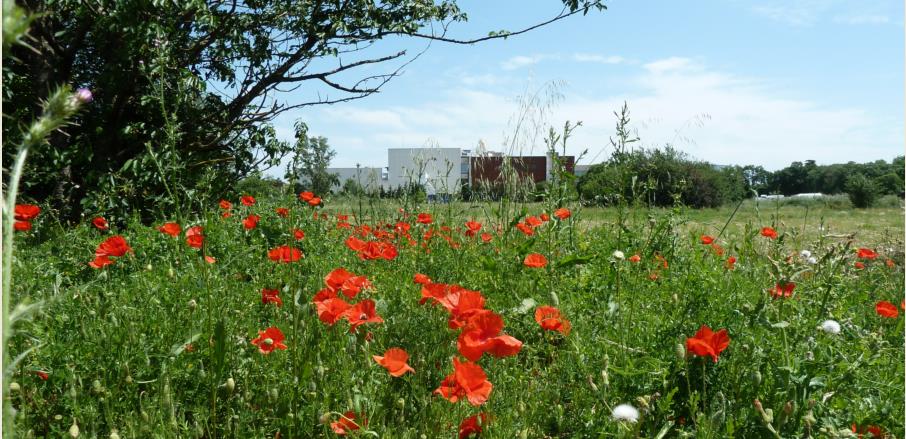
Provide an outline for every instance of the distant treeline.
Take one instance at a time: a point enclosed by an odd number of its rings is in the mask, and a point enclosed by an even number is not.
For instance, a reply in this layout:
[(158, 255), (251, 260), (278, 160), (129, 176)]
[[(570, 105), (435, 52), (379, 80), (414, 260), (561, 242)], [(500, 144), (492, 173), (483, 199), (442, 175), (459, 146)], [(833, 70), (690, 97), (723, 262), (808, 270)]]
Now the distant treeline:
[(843, 164), (817, 165), (814, 160), (793, 163), (789, 166), (773, 173), (760, 166), (719, 166), (692, 159), (680, 151), (667, 147), (662, 149), (641, 149), (615, 153), (608, 161), (593, 166), (577, 180), (577, 188), (582, 200), (603, 205), (613, 205), (622, 201), (657, 206), (668, 206), (680, 203), (692, 207), (715, 207), (758, 195), (769, 194), (792, 195), (801, 193), (848, 194), (855, 207), (868, 207), (877, 198), (884, 195), (895, 195), (902, 198), (904, 191), (904, 156), (899, 156), (888, 162), (882, 160), (866, 163), (851, 162)]

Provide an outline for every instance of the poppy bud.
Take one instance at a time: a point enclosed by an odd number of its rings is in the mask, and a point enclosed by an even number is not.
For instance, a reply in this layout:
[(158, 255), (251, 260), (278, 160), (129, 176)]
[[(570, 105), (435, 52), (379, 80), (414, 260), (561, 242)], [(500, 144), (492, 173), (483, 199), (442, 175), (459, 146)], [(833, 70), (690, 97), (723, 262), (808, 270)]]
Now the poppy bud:
[(127, 375), (125, 379), (125, 382), (128, 384), (132, 384), (133, 382), (133, 377), (132, 379), (131, 375)]
[(681, 343), (677, 343), (675, 346), (675, 352), (676, 356), (679, 361), (684, 361), (686, 358), (686, 353), (685, 346)]
[(403, 408), (405, 407), (405, 401), (403, 398), (399, 398), (396, 402), (397, 406), (402, 409)]
[(753, 385), (755, 387), (759, 387), (762, 381), (762, 374), (757, 370), (752, 372), (750, 377)]
[(98, 394), (103, 393), (103, 388), (99, 380), (94, 380), (92, 384), (92, 391), (93, 393)]
[(278, 399), (279, 393), (277, 389), (275, 388), (273, 388), (269, 390), (269, 395), (271, 399), (275, 401)]
[(149, 414), (143, 410), (140, 413), (140, 415), (143, 421), (148, 422), (149, 422), (150, 418)]
[(191, 299), (188, 303), (188, 307), (189, 309), (194, 311), (197, 307), (197, 302), (193, 299)]
[(225, 386), (228, 392), (231, 393), (234, 391), (235, 387), (235, 383), (234, 379), (231, 377), (226, 380)]
[(170, 278), (174, 278), (175, 277), (175, 273), (172, 267), (168, 269), (168, 275)]
[(598, 387), (596, 385), (593, 381), (591, 377), (592, 376), (588, 376), (587, 379), (590, 386), (592, 390), (596, 392), (598, 391)]
[(152, 264), (148, 263), (150, 264), (147, 264), (145, 268), (147, 272), (148, 271), (152, 271), (153, 269), (153, 268)]
[(328, 423), (330, 420), (330, 413), (328, 412), (326, 412), (319, 417), (319, 423), (323, 425)]
[(602, 383), (604, 386), (608, 386), (609, 384), (609, 375), (607, 371), (608, 370), (602, 370), (601, 373), (602, 379)]
[(679, 302), (679, 298), (677, 293), (675, 293), (672, 295), (672, 299), (675, 304), (678, 304)]
[(71, 426), (68, 431), (70, 436), (73, 438), (77, 438), (78, 437), (80, 433), (79, 428), (75, 421), (75, 419), (73, 423)]
[(10, 382), (9, 389), (10, 393), (19, 392), (21, 389), (20, 385), (16, 382), (12, 382), (11, 384)]
[(113, 429), (110, 434), (109, 437), (109, 439), (120, 439), (120, 437), (116, 429)]

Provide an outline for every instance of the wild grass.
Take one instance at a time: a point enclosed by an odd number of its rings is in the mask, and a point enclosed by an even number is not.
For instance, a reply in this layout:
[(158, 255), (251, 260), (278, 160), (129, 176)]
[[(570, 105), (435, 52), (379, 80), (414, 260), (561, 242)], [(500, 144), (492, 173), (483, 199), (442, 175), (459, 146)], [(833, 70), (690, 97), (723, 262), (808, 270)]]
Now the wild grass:
[[(455, 437), (464, 418), (485, 412), (482, 437), (845, 437), (846, 431), (876, 426), (897, 437), (903, 437), (904, 317), (884, 318), (874, 311), (878, 301), (899, 305), (903, 298), (902, 217), (894, 210), (841, 211), (743, 205), (715, 243), (723, 250), (699, 243), (702, 233), (717, 237), (731, 211), (572, 208), (571, 218), (544, 222), (528, 237), (513, 225), (552, 210), (537, 204), (516, 205), (505, 222), (497, 204), (408, 205), (405, 211), (389, 202), (331, 203), (315, 209), (288, 197), (244, 207), (236, 201), (232, 218), (222, 218), (216, 206), (181, 226), (202, 225), (206, 237), (203, 252), (217, 260), (208, 264), (200, 251), (135, 220), (102, 233), (89, 224), (60, 229), (49, 217), (39, 218), (31, 232), (18, 235), (14, 264), (13, 303), (44, 303), (38, 314), (17, 323), (9, 347), (13, 356), (30, 350), (12, 372), (15, 388), (10, 394), (17, 437), (59, 437), (76, 429), (87, 437), (334, 437), (330, 424), (349, 410), (367, 419), (352, 435), (395, 438)], [(494, 387), (486, 404), (452, 403), (432, 392), (452, 373), (459, 331), (449, 329), (444, 308), (419, 303), (421, 286), (412, 282), (416, 273), (483, 293), (486, 308), (502, 316), (506, 333), (524, 343), (518, 354), (500, 359), (486, 355), (478, 361)], [(371, 298), (384, 323), (365, 325), (353, 334), (344, 320), (332, 326), (319, 321), (312, 297), (324, 287), (324, 277), (338, 266), (367, 277), (375, 287), (350, 302)], [(411, 224), (411, 240), (398, 236), (391, 240), (400, 253), (392, 260), (362, 260), (343, 243), (352, 234), (373, 239), (361, 226), (389, 231), (400, 221)], [(717, 362), (688, 352), (685, 342), (703, 326), (727, 330), (731, 342)], [(98, 244), (115, 233), (124, 236), (135, 251), (100, 271), (87, 266)], [(371, 358), (391, 347), (405, 348), (415, 373), (393, 378)], [(533, 317), (540, 305), (556, 306), (573, 327), (568, 335), (543, 330)], [(250, 341), (272, 325), (285, 333), (287, 349), (262, 355)], [(286, 244), (301, 247), (305, 257), (282, 265), (267, 259), (268, 250)], [(475, 219), (494, 237), (490, 244), (464, 235), (463, 221)], [(621, 403), (639, 409), (637, 422), (614, 420), (611, 411)], [(767, 291), (788, 280), (797, 284), (791, 298), (775, 299)], [(528, 268), (521, 263), (528, 253), (542, 253), (551, 262), (544, 268)], [(283, 307), (261, 302), (261, 289), (279, 289)], [(253, 212), (263, 218), (254, 230), (244, 230), (241, 220)], [(818, 326), (832, 318), (843, 328), (839, 334), (824, 333)], [(856, 248), (873, 248), (881, 255), (875, 260), (857, 259)], [(773, 226), (780, 235), (776, 240), (760, 235), (763, 226)], [(335, 214), (347, 214), (353, 229), (341, 228)], [(305, 239), (295, 243), (289, 233), (294, 227), (305, 231)], [(416, 223), (415, 214), (431, 213), (431, 225)], [(287, 219), (274, 214), (277, 206), (291, 209)], [(730, 255), (738, 260), (732, 270), (726, 264)], [(815, 265), (799, 254), (810, 250)]]

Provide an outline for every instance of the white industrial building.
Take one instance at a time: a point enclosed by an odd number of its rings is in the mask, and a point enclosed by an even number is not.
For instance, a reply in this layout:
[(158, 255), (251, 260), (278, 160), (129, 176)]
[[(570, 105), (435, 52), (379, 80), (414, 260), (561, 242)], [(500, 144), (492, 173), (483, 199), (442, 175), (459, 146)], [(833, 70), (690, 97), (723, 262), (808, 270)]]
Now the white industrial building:
[(462, 182), (469, 182), (469, 151), (458, 148), (389, 148), (387, 166), (382, 168), (372, 167), (344, 168), (328, 168), (328, 172), (338, 175), (338, 183), (333, 190), (341, 190), (345, 182), (350, 179), (359, 182), (367, 191), (390, 190), (411, 184), (421, 184), (429, 195), (455, 194), (459, 192)]

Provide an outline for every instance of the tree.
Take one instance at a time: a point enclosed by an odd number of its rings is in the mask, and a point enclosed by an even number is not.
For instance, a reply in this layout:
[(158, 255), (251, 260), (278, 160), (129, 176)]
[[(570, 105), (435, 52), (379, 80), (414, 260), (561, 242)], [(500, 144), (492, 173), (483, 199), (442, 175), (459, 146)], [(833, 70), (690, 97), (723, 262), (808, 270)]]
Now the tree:
[(877, 197), (878, 189), (871, 180), (862, 174), (855, 174), (847, 179), (846, 186), (847, 193), (854, 207), (859, 208), (866, 208), (871, 206)]
[[(278, 141), (270, 122), (279, 114), (290, 109), (349, 101), (375, 94), (421, 53), (379, 52), (374, 43), (389, 38), (468, 44), (514, 36), (575, 15), (605, 9), (602, 0), (562, 0), (563, 9), (550, 19), (514, 32), (498, 31), (476, 38), (455, 38), (447, 35), (451, 25), (467, 19), (454, 0), (425, 1), (319, 0), (301, 2), (274, 0), (195, 0), (184, 2), (153, 2), (137, 0), (57, 1), (22, 0), (20, 4), (37, 17), (31, 25), (29, 47), (12, 47), (12, 56), (4, 65), (4, 107), (9, 111), (2, 135), (10, 142), (18, 142), (24, 133), (17, 122), (32, 120), (40, 110), (38, 103), (47, 91), (65, 83), (88, 87), (94, 92), (95, 101), (74, 126), (50, 139), (50, 146), (33, 152), (24, 189), (36, 199), (55, 198), (57, 207), (68, 217), (75, 220), (83, 210), (106, 210), (125, 206), (147, 210), (178, 208), (188, 202), (182, 196), (202, 186), (211, 197), (218, 198), (238, 179), (254, 171), (279, 164), (281, 158), (292, 152), (292, 145)], [(280, 92), (301, 87), (308, 99), (286, 102)], [(108, 205), (86, 195), (104, 191)], [(4, 149), (4, 160), (11, 160), (11, 151)]]
[(336, 152), (330, 148), (325, 137), (308, 137), (307, 128), (302, 122), (296, 122), (296, 148), (300, 166), (298, 174), (307, 184), (309, 189), (317, 194), (325, 194), (331, 191), (332, 187), (339, 184), (339, 176), (328, 172), (329, 165)]

